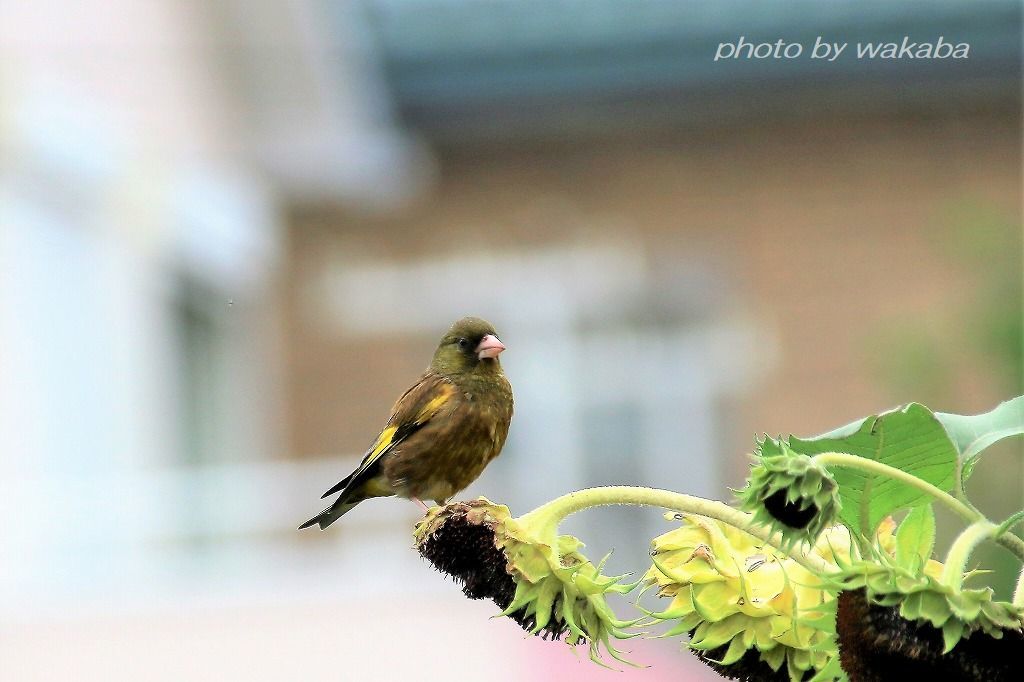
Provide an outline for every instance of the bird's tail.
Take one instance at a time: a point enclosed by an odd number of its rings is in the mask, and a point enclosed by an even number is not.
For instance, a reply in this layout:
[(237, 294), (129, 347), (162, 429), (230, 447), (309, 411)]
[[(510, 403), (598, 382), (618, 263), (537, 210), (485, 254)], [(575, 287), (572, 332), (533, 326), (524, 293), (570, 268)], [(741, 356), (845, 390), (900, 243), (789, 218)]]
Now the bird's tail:
[(325, 529), (335, 521), (356, 506), (361, 500), (349, 501), (343, 500), (344, 496), (342, 496), (319, 514), (299, 526), (299, 530), (318, 524), (321, 530)]

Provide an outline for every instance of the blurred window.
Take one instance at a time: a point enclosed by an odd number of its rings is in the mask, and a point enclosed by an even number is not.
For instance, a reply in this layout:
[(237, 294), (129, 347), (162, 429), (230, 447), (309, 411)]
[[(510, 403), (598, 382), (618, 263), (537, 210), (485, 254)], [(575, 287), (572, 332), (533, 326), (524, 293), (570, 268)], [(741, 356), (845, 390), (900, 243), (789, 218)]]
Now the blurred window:
[(180, 455), (183, 461), (189, 464), (205, 464), (221, 458), (223, 453), (224, 402), (227, 390), (226, 335), (218, 316), (211, 308), (210, 302), (213, 297), (208, 287), (192, 277), (183, 275), (174, 311), (174, 323), (177, 332), (179, 359), (179, 395), (181, 448)]

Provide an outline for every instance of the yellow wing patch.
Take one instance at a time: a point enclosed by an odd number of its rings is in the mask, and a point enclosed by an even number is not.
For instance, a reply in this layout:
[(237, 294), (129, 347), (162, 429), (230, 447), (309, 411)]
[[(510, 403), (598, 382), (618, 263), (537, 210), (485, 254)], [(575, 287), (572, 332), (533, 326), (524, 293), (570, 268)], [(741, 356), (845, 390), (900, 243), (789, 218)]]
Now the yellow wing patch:
[(389, 426), (382, 431), (366, 459), (368, 462), (373, 460), (392, 444), (392, 440), (398, 429), (394, 426)]
[[(381, 433), (355, 472), (344, 482), (346, 488), (358, 488), (366, 482), (372, 466), (385, 454), (435, 416), (456, 393), (455, 386), (445, 381), (429, 388), (431, 393), (437, 393), (423, 404), (410, 419), (407, 412), (396, 406), (396, 411), (388, 425)], [(369, 483), (372, 488), (371, 494), (384, 495), (392, 494), (386, 482), (382, 480)], [(412, 388), (399, 402), (399, 407), (409, 396)]]
[(415, 422), (420, 424), (424, 423), (434, 416), (448, 401), (454, 395), (456, 388), (452, 385), (447, 383), (442, 385), (441, 393), (427, 402), (415, 417)]

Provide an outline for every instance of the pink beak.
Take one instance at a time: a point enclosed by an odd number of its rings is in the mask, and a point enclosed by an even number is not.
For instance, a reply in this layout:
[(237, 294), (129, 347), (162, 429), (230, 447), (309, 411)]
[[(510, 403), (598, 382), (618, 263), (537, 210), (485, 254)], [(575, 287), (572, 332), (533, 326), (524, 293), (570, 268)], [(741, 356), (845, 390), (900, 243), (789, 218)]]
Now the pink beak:
[(478, 345), (475, 350), (479, 359), (492, 359), (497, 358), (499, 354), (507, 349), (495, 335), (487, 334)]

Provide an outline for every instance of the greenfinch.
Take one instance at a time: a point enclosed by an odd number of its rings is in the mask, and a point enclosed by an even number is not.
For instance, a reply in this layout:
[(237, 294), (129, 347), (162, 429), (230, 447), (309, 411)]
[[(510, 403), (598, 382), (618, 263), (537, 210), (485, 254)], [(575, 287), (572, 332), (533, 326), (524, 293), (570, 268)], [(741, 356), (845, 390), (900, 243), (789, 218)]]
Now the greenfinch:
[(411, 499), (426, 507), (421, 499), (431, 499), (440, 505), (473, 482), (500, 452), (505, 442), (513, 411), (513, 397), (511, 387), (502, 370), (498, 356), (506, 349), (491, 324), (477, 317), (467, 317), (456, 321), (441, 340), (425, 373), (396, 402), (387, 423), (354, 471), (327, 491), (322, 498), (340, 492), (338, 498), (322, 512), (301, 525), (300, 530), (316, 524), (323, 530), (362, 501), (374, 497), (397, 496)]

